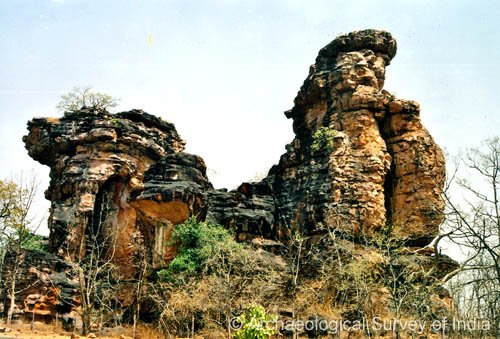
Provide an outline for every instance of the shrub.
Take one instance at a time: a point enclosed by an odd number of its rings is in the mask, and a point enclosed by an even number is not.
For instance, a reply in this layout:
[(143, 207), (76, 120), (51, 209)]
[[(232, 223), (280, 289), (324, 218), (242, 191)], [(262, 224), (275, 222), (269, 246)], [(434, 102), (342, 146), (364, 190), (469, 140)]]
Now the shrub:
[(276, 321), (276, 317), (269, 314), (266, 311), (262, 306), (256, 304), (252, 304), (247, 307), (246, 311), (237, 318), (240, 326), (239, 330), (235, 332), (234, 339), (266, 339), (271, 337), (276, 331), (269, 325)]
[(158, 272), (160, 279), (164, 281), (177, 282), (184, 281), (190, 277), (194, 276), (203, 272), (209, 272), (215, 269), (217, 264), (223, 264), (236, 252), (242, 249), (242, 246), (236, 242), (228, 230), (219, 225), (213, 224), (209, 222), (198, 222), (195, 217), (192, 217), (185, 222), (176, 226), (173, 232), (171, 242), (179, 245), (178, 253), (167, 268)]
[(26, 236), (26, 240), (22, 246), (23, 249), (40, 251), (41, 252), (49, 252), (48, 246), (48, 242), (44, 236), (32, 233), (28, 233), (30, 234)]
[[(281, 297), (284, 287), (283, 277), (285, 268), (280, 260), (270, 253), (252, 248), (236, 242), (230, 232), (221, 226), (205, 222), (198, 222), (192, 218), (174, 228), (172, 239), (178, 247), (178, 254), (167, 268), (158, 272), (159, 280), (150, 285), (150, 294), (157, 309), (156, 313), (160, 317), (159, 321), (166, 337), (186, 337), (190, 335), (193, 324), (196, 332), (204, 333), (209, 332), (228, 331), (235, 310), (241, 310), (241, 306), (253, 303), (268, 304)], [(267, 336), (246, 336), (250, 329), (240, 334), (240, 338), (267, 338)], [(248, 320), (261, 311), (253, 311), (241, 316)], [(263, 318), (256, 315), (257, 320)]]
[(312, 137), (313, 141), (312, 142), (311, 148), (313, 152), (317, 152), (325, 149), (329, 152), (333, 151), (334, 143), (334, 137), (337, 135), (338, 131), (327, 127), (322, 127), (315, 131)]

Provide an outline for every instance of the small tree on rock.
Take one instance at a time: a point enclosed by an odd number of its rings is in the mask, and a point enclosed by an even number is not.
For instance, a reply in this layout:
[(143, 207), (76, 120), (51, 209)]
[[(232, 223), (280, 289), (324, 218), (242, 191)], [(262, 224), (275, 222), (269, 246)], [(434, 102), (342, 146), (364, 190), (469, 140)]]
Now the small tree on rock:
[(89, 108), (96, 112), (108, 111), (108, 109), (116, 107), (118, 103), (118, 99), (104, 93), (96, 92), (89, 87), (85, 88), (75, 87), (69, 92), (61, 96), (61, 100), (56, 107), (60, 112), (69, 113), (75, 113), (84, 107)]

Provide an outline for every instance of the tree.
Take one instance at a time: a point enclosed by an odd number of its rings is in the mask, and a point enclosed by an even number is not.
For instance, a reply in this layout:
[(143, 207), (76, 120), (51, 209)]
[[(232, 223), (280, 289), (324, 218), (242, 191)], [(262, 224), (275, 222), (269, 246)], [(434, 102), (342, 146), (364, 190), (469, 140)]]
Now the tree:
[[(465, 256), (457, 270), (446, 276), (444, 280), (451, 280), (451, 287), (462, 296), (462, 300), (458, 302), (458, 306), (469, 311), (464, 316), (487, 319), (491, 322), (495, 336), (500, 338), (500, 188), (500, 138), (486, 139), (480, 148), (469, 148), (457, 161), (457, 165), (448, 185), (445, 196), (447, 203), (447, 220), (444, 233), (452, 244), (456, 244), (464, 252)], [(458, 200), (458, 194), (451, 198), (451, 192), (459, 192), (462, 200)]]
[[(243, 247), (235, 241), (229, 231), (221, 226), (207, 222), (199, 222), (195, 217), (191, 217), (183, 223), (176, 226), (172, 235), (172, 243), (179, 245), (176, 257), (172, 260), (167, 268), (158, 272), (161, 281), (172, 284), (167, 288), (173, 290), (181, 284), (185, 290), (189, 285), (193, 289), (199, 288), (198, 281), (205, 276), (209, 280), (212, 290), (210, 303), (217, 306), (218, 311), (222, 313), (229, 333), (230, 329), (229, 323), (231, 315), (232, 284), (239, 279), (234, 275), (235, 267), (241, 264), (236, 262), (243, 258)], [(199, 306), (195, 304), (185, 308), (191, 313), (193, 319), (195, 311)], [(191, 324), (192, 332), (195, 324)]]
[(113, 262), (115, 243), (110, 246), (110, 248), (106, 249), (93, 239), (89, 240), (93, 242), (87, 248), (86, 256), (78, 260), (72, 262), (73, 273), (77, 276), (81, 306), (82, 328), (82, 334), (87, 335), (95, 323), (95, 311), (100, 308), (101, 313), (106, 305), (104, 300), (115, 288), (117, 279), (115, 275), (116, 268)]
[(175, 226), (172, 237), (178, 248), (176, 257), (167, 268), (158, 272), (158, 281), (148, 283), (149, 296), (154, 302), (158, 316), (158, 324), (167, 337), (174, 336), (194, 336), (195, 331), (204, 330), (218, 331), (218, 338), (232, 338), (231, 321), (234, 312), (251, 303), (268, 304), (283, 290), (282, 273), (284, 269), (272, 254), (252, 248), (245, 244), (237, 243), (229, 231), (219, 225), (198, 221), (193, 217), (183, 223)]
[(172, 235), (172, 244), (179, 244), (178, 252), (167, 268), (158, 273), (162, 280), (181, 283), (202, 272), (209, 273), (218, 269), (218, 265), (225, 262), (230, 255), (234, 252), (242, 249), (242, 246), (234, 241), (232, 235), (226, 229), (221, 226), (212, 224), (208, 222), (198, 222), (195, 217), (191, 217), (183, 223), (176, 226)]
[[(89, 219), (85, 234), (81, 241), (79, 255), (73, 257), (69, 255), (67, 256), (72, 269), (72, 273), (78, 283), (78, 290), (80, 302), (80, 314), (82, 318), (82, 329), (83, 335), (87, 335), (94, 325), (98, 325), (106, 310), (113, 312), (113, 305), (108, 304), (116, 301), (116, 288), (121, 279), (115, 262), (115, 255), (117, 242), (116, 229), (112, 228), (109, 221), (113, 216), (113, 198), (109, 191), (102, 190), (98, 195), (93, 213)], [(75, 249), (67, 248), (68, 253)]]
[(4, 181), (0, 180), (0, 235), (5, 251), (9, 251), (14, 261), (9, 265), (7, 274), (4, 278), (4, 283), (8, 288), (9, 305), (7, 311), (7, 324), (11, 323), (12, 318), (15, 307), (15, 297), (17, 293), (17, 280), (25, 249), (40, 249), (39, 237), (34, 234), (35, 230), (37, 229), (29, 215), (32, 206), (35, 199), (38, 185), (35, 177), (33, 176), (26, 180), (21, 176), (17, 183), (13, 181)]
[(56, 107), (60, 112), (69, 113), (74, 113), (84, 107), (89, 108), (96, 112), (101, 112), (116, 107), (119, 100), (107, 94), (94, 91), (89, 87), (85, 88), (75, 87), (69, 92), (61, 96), (61, 100)]
[(136, 263), (135, 267), (138, 273), (133, 281), (134, 287), (134, 302), (132, 314), (133, 321), (132, 328), (132, 338), (136, 338), (137, 329), (141, 310), (141, 304), (143, 300), (147, 298), (145, 291), (147, 287), (147, 273), (150, 268), (150, 265), (148, 261), (147, 250), (144, 244), (144, 240), (140, 234), (137, 234), (136, 240), (133, 246), (135, 250), (136, 256)]

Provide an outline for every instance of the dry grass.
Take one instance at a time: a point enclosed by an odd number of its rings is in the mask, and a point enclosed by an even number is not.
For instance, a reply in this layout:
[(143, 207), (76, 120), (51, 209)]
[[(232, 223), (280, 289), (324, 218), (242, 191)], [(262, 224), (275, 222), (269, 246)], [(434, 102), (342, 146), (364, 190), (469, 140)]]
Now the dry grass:
[[(137, 329), (136, 334), (136, 338), (149, 339), (159, 339), (164, 337), (162, 333), (155, 327), (150, 325), (144, 324), (140, 324)], [(128, 327), (128, 332), (131, 337), (132, 334), (132, 329)]]

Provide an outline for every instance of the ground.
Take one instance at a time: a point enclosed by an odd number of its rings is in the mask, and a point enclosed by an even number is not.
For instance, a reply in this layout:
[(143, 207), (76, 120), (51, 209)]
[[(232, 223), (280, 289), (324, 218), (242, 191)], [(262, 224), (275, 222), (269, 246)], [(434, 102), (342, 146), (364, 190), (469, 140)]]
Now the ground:
[[(32, 331), (31, 324), (17, 324), (7, 327), (0, 321), (0, 339), (10, 338), (29, 339), (65, 339), (72, 338), (72, 333), (64, 331), (61, 327), (56, 328), (51, 324), (47, 324), (39, 322), (34, 322)], [(124, 337), (126, 338), (130, 338), (132, 332), (131, 328), (125, 327), (126, 328), (111, 329), (102, 333), (96, 333), (96, 338), (119, 339)], [(161, 338), (155, 330), (144, 326), (140, 326), (137, 331), (137, 338), (152, 339)], [(87, 337), (79, 335), (75, 338), (85, 338)]]

